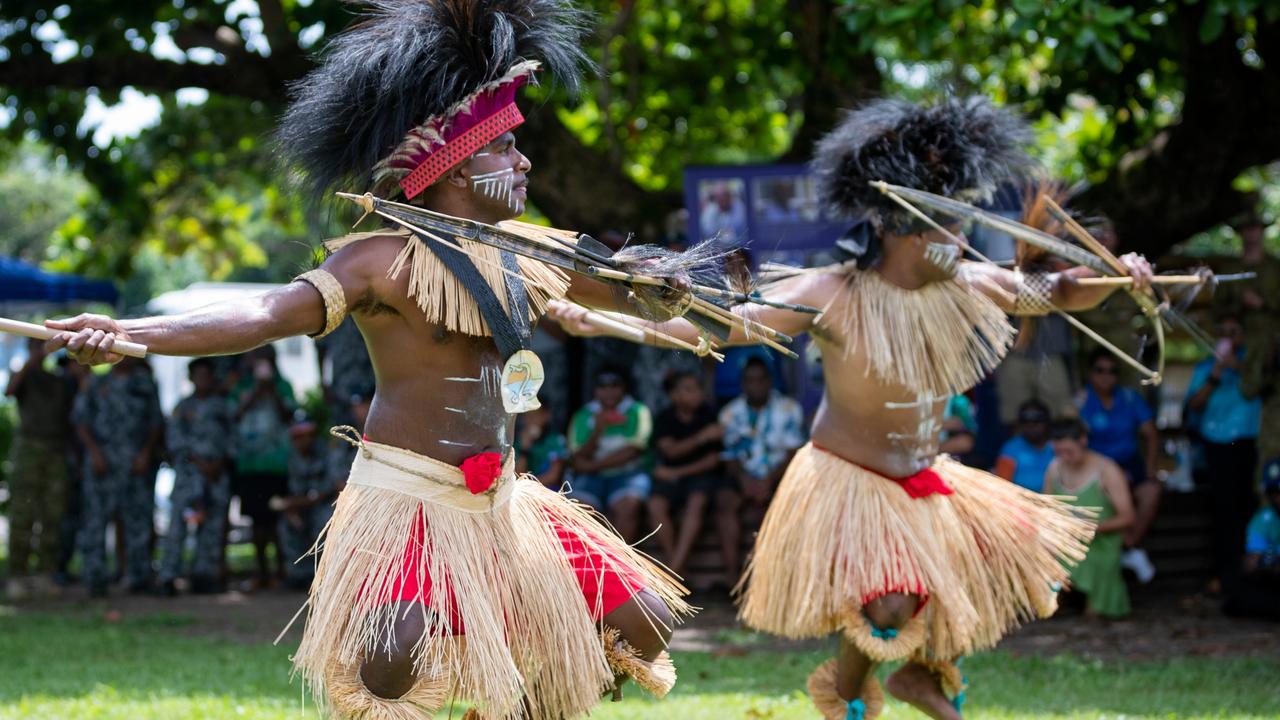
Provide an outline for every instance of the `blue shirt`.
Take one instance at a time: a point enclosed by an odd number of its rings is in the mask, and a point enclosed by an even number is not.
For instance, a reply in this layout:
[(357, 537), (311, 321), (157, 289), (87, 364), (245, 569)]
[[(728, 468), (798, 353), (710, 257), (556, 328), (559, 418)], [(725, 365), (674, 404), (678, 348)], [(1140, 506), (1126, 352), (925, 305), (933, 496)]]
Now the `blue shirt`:
[[(1242, 439), (1252, 439), (1257, 437), (1260, 424), (1261, 399), (1246, 400), (1240, 392), (1240, 373), (1230, 369), (1224, 369), (1218, 385), (1213, 391), (1201, 414), (1199, 432), (1205, 440), (1218, 444), (1227, 444)], [(1199, 391), (1208, 381), (1215, 361), (1211, 358), (1197, 364), (1187, 391), (1188, 398)], [(1243, 358), (1243, 349), (1238, 356)]]
[(1245, 553), (1250, 554), (1273, 555), (1280, 556), (1280, 515), (1271, 505), (1258, 511), (1254, 516), (1248, 526), (1246, 534), (1246, 542)]
[(1130, 461), (1138, 454), (1139, 448), (1137, 439), (1139, 428), (1153, 418), (1153, 413), (1144, 399), (1133, 388), (1119, 387), (1114, 392), (1110, 411), (1106, 408), (1092, 387), (1088, 387), (1080, 412), (1080, 417), (1089, 427), (1088, 443), (1090, 448), (1122, 465)]
[(1047, 442), (1039, 450), (1021, 436), (1017, 435), (1005, 443), (998, 456), (1010, 458), (1015, 464), (1015, 470), (1012, 482), (1024, 488), (1037, 492), (1043, 492), (1045, 474), (1054, 457), (1052, 445)]

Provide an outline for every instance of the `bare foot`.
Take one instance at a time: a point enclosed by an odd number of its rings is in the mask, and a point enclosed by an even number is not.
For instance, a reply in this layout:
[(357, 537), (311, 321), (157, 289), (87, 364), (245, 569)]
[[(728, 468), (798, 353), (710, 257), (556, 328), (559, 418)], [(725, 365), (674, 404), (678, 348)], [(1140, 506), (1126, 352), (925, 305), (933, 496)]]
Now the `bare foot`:
[(886, 682), (886, 688), (892, 696), (913, 706), (935, 720), (960, 720), (961, 715), (942, 691), (938, 679), (924, 666), (913, 663), (908, 663), (892, 674)]

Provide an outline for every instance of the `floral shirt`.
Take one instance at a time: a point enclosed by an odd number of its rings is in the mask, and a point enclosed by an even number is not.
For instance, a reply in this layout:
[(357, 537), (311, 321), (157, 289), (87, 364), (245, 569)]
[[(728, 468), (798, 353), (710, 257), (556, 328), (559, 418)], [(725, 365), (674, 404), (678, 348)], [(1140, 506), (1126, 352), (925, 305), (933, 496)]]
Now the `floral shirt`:
[(775, 390), (762, 408), (752, 408), (743, 396), (734, 399), (721, 410), (720, 422), (724, 429), (725, 459), (737, 461), (752, 477), (763, 478), (767, 476), (795, 450), (806, 443), (803, 410), (799, 403)]

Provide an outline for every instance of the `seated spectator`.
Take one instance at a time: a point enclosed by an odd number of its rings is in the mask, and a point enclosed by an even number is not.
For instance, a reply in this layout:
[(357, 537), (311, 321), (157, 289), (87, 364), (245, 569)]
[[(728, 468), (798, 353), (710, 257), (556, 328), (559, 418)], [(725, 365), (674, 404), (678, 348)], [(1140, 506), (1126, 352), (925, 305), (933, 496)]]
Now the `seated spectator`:
[[(657, 416), (654, 443), (656, 462), (653, 474), (654, 483), (648, 506), (651, 522), (657, 526), (656, 537), (667, 565), (677, 575), (681, 574), (703, 525), (703, 517), (712, 497), (716, 496), (718, 525), (721, 529), (721, 541), (725, 542), (726, 510), (734, 525), (727, 534), (732, 543), (739, 542), (736, 527), (739, 501), (733, 488), (726, 485), (721, 470), (722, 430), (713, 411), (706, 403), (699, 377), (692, 373), (677, 373), (667, 377), (664, 383), (671, 405)], [(737, 556), (729, 552), (727, 560), (734, 560)], [(673, 523), (672, 516), (679, 516), (680, 522)]]
[(270, 498), (270, 509), (280, 514), (279, 527), (280, 546), (285, 560), (285, 585), (291, 589), (306, 590), (314, 576), (315, 558), (306, 557), (332, 513), (332, 505), (337, 496), (329, 471), (325, 444), (318, 441), (318, 425), (301, 415), (293, 421), (288, 431), (291, 448), (288, 464), (287, 481), (287, 494)]
[(806, 442), (803, 411), (799, 403), (775, 390), (769, 368), (763, 359), (752, 357), (745, 363), (742, 374), (741, 395), (727, 404), (720, 413), (720, 423), (724, 428), (724, 441), (728, 475), (740, 488), (746, 501), (763, 509), (767, 504), (796, 450)]
[(1045, 474), (1054, 457), (1054, 452), (1048, 441), (1050, 414), (1046, 405), (1039, 400), (1031, 399), (1022, 404), (1017, 413), (1017, 434), (1002, 446), (993, 469), (993, 473), (1031, 491), (1039, 492), (1043, 489)]
[(1226, 599), (1223, 609), (1226, 614), (1234, 616), (1249, 616), (1280, 620), (1280, 456), (1272, 459), (1263, 467), (1263, 489), (1265, 504), (1253, 517), (1248, 526), (1245, 541), (1245, 554), (1240, 579), (1228, 582)]
[(972, 402), (964, 394), (956, 394), (950, 398), (945, 409), (940, 436), (939, 451), (960, 458), (969, 454), (975, 449), (978, 426), (974, 415)]
[(543, 485), (553, 490), (560, 490), (569, 456), (566, 436), (553, 428), (553, 413), (545, 403), (539, 408), (518, 416), (516, 438), (516, 466), (518, 472), (534, 474)]
[(1147, 403), (1134, 388), (1118, 385), (1119, 364), (1108, 350), (1099, 347), (1089, 356), (1088, 373), (1079, 404), (1080, 418), (1089, 426), (1089, 447), (1116, 462), (1126, 474), (1135, 506), (1135, 521), (1125, 536), (1125, 549), (1122, 565), (1134, 572), (1139, 582), (1147, 583), (1155, 576), (1155, 569), (1141, 545), (1157, 513), (1163, 487), (1157, 473), (1159, 439), (1152, 411)]
[(1045, 493), (1071, 497), (1070, 503), (1078, 507), (1099, 510), (1096, 531), (1084, 559), (1072, 569), (1070, 579), (1071, 589), (1086, 596), (1086, 613), (1093, 617), (1122, 618), (1131, 611), (1128, 594), (1121, 572), (1121, 556), (1124, 534), (1133, 523), (1134, 513), (1124, 472), (1112, 460), (1088, 448), (1087, 427), (1079, 420), (1073, 418), (1054, 422), (1048, 434), (1056, 457), (1047, 470), (1043, 489)]
[(168, 530), (163, 542), (159, 576), (161, 593), (172, 596), (176, 593), (175, 580), (181, 574), (183, 549), (189, 523), (197, 526), (195, 554), (191, 570), (191, 590), (196, 593), (213, 593), (221, 589), (218, 578), (224, 547), (224, 536), (230, 497), (230, 480), (227, 473), (226, 459), (230, 451), (231, 423), (226, 398), (217, 393), (213, 363), (207, 358), (196, 358), (188, 364), (189, 378), (194, 388), (193, 394), (178, 403), (169, 420), (167, 438), (169, 456), (175, 472), (175, 479), (170, 498), (170, 516)]
[(641, 510), (650, 493), (651, 479), (646, 471), (647, 451), (652, 432), (652, 420), (649, 409), (629, 396), (624, 372), (616, 368), (606, 367), (595, 374), (594, 399), (574, 414), (570, 424), (569, 443), (573, 473), (570, 496), (607, 514), (614, 527), (626, 541), (635, 543), (640, 525)]
[(1198, 416), (1198, 429), (1206, 465), (1210, 470), (1211, 494), (1214, 510), (1214, 572), (1219, 584), (1238, 568), (1243, 556), (1243, 541), (1247, 525), (1257, 506), (1255, 483), (1258, 458), (1257, 444), (1262, 402), (1244, 397), (1240, 369), (1245, 353), (1243, 328), (1235, 315), (1226, 314), (1219, 317), (1217, 325), (1218, 343), (1214, 355), (1196, 366), (1187, 390), (1187, 406), (1189, 413)]

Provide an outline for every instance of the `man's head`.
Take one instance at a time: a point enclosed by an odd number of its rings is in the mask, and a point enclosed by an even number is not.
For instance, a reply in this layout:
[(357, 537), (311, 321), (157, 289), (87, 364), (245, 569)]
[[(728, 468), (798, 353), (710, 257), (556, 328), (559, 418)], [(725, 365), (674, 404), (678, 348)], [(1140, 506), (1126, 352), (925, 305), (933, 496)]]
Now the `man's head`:
[[(812, 164), (827, 214), (838, 219), (869, 219), (880, 236), (887, 240), (931, 233), (931, 227), (870, 183), (879, 181), (966, 201), (979, 201), (990, 197), (1000, 184), (1020, 179), (1032, 163), (1023, 149), (1030, 143), (1031, 133), (1022, 121), (980, 97), (952, 98), (921, 105), (902, 100), (876, 100), (848, 114), (844, 120), (817, 144)], [(878, 246), (869, 244), (869, 253)], [(939, 240), (941, 233), (928, 239)]]
[(1017, 424), (1018, 434), (1033, 445), (1040, 446), (1047, 440), (1049, 425), (1051, 417), (1048, 407), (1041, 401), (1033, 398), (1024, 402), (1018, 409), (1017, 418)]
[(1079, 466), (1087, 457), (1088, 447), (1088, 429), (1084, 422), (1077, 418), (1068, 418), (1055, 421), (1049, 426), (1049, 436), (1056, 456), (1065, 464), (1069, 466)]
[(517, 217), (525, 212), (531, 163), (516, 147), (515, 132), (507, 131), (466, 160), (453, 167), (437, 182), (423, 191), (414, 201), (429, 209), (492, 224)]
[(595, 400), (607, 409), (615, 409), (626, 396), (627, 388), (627, 377), (624, 369), (614, 366), (606, 366), (597, 372), (595, 377), (593, 395)]
[(690, 372), (674, 372), (664, 380), (664, 388), (673, 406), (682, 411), (690, 412), (700, 407), (704, 401), (704, 395), (701, 382), (697, 374)]
[[(459, 184), (482, 197), (481, 203), (444, 203), (442, 211), (477, 209), (478, 219), (493, 220), (515, 216), (512, 205), (523, 209), (522, 187), (528, 160), (516, 155), (508, 133), (524, 121), (515, 101), (517, 93), (541, 69), (562, 88), (575, 93), (581, 71), (590, 65), (582, 39), (589, 25), (586, 15), (566, 0), (365, 0), (365, 11), (359, 20), (329, 41), (319, 66), (291, 88), (292, 100), (276, 132), (279, 146), (301, 171), (318, 199), (337, 189), (420, 203), (424, 192), (442, 183)], [(425, 201), (460, 198), (446, 188)]]
[(750, 405), (760, 406), (767, 402), (773, 389), (773, 379), (768, 365), (760, 357), (750, 357), (744, 365), (741, 376), (741, 385), (743, 394)]
[(1229, 341), (1233, 350), (1238, 349), (1243, 346), (1245, 338), (1243, 325), (1237, 315), (1229, 313), (1222, 313), (1215, 318), (1215, 332), (1218, 339)]
[(1120, 367), (1114, 356), (1109, 351), (1099, 348), (1090, 353), (1087, 364), (1087, 382), (1096, 394), (1108, 396), (1114, 391), (1117, 384)]
[(216, 385), (213, 361), (203, 357), (192, 360), (188, 365), (188, 376), (197, 395), (204, 396), (211, 394)]

